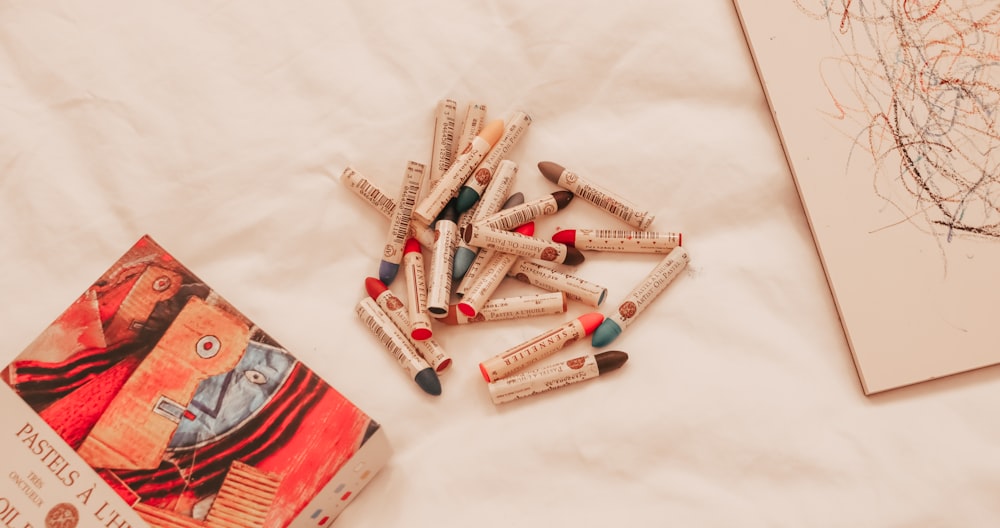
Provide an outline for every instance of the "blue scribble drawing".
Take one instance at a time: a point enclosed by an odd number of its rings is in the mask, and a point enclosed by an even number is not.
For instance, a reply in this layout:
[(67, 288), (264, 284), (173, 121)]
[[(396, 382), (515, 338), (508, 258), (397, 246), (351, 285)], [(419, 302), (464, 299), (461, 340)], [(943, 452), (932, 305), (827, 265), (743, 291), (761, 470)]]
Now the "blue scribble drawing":
[(874, 164), (873, 185), (876, 194), (901, 214), (899, 220), (886, 228), (907, 222), (947, 243), (957, 236), (987, 240), (1000, 240), (1000, 129), (996, 120), (1000, 109), (1000, 4), (995, 0), (937, 0), (819, 1), (809, 8), (807, 0), (792, 0), (805, 15), (828, 22), (833, 40), (843, 54), (825, 59), (820, 69), (834, 106), (830, 116), (854, 128), (838, 127), (853, 139), (852, 164), (859, 153), (869, 156)]

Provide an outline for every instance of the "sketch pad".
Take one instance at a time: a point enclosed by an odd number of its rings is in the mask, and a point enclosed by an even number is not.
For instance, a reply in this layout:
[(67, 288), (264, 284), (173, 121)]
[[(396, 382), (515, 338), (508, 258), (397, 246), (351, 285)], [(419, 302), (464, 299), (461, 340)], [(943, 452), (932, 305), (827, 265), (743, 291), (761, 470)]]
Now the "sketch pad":
[(988, 59), (1000, 50), (997, 35), (985, 32), (997, 26), (998, 12), (993, 3), (950, 2), (836, 3), (837, 7), (823, 8), (824, 2), (801, 0), (734, 0), (828, 279), (865, 393), (870, 394), (990, 365), (1000, 361), (994, 328), (1000, 315), (997, 272), (1000, 261), (1000, 156), (994, 152), (1000, 142), (997, 122), (1000, 68)]

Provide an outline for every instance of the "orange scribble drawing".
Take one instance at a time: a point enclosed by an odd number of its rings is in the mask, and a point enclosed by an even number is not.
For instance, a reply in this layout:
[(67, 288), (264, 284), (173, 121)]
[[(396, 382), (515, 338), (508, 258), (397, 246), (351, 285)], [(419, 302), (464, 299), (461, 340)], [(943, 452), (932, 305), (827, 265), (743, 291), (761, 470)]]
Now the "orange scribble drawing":
[(843, 54), (824, 58), (819, 69), (834, 109), (825, 113), (840, 123), (838, 129), (853, 140), (852, 158), (863, 153), (874, 162), (873, 187), (877, 195), (900, 212), (900, 223), (908, 222), (946, 242), (955, 237), (1000, 239), (1000, 7), (993, 0), (885, 0), (873, 2), (792, 0), (805, 17), (827, 21), (831, 35)]

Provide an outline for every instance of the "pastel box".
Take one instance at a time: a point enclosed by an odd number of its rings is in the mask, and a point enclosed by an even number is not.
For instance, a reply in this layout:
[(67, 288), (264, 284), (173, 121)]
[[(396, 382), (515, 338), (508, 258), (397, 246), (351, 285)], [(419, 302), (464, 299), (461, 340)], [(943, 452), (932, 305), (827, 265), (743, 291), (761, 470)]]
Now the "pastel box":
[(391, 453), (382, 427), (276, 342), (147, 236), (142, 238), (79, 297), (1, 372), (0, 405), (5, 409), (0, 432), (0, 525), (12, 528), (96, 526), (213, 527), (327, 527), (380, 470)]

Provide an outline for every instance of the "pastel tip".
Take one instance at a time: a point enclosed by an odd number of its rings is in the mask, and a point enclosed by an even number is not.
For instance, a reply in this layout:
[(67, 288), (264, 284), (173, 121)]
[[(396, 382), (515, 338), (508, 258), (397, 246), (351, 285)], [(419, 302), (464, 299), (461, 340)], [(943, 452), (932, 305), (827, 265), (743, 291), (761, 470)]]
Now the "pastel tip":
[(365, 280), (365, 285), (366, 291), (372, 299), (377, 299), (379, 295), (383, 293), (387, 289), (384, 283), (379, 279), (372, 277), (367, 277)]
[(411, 333), (411, 337), (415, 340), (419, 341), (423, 341), (429, 339), (433, 336), (432, 330), (425, 328), (416, 328)]
[(562, 230), (557, 232), (552, 236), (552, 240), (555, 242), (567, 245), (567, 246), (574, 247), (575, 241), (575, 230)]
[(591, 312), (581, 315), (578, 319), (583, 327), (586, 336), (594, 332), (605, 319), (604, 315), (599, 312)]
[(507, 199), (502, 206), (502, 209), (506, 209), (521, 204), (525, 201), (523, 192), (518, 191), (510, 195)]
[(486, 366), (482, 363), (480, 363), (479, 367), (482, 375), (486, 382), (492, 382), (491, 378), (487, 370)]
[(628, 354), (625, 352), (617, 350), (611, 350), (603, 352), (594, 355), (598, 368), (599, 373), (602, 374), (620, 368), (628, 359)]
[(470, 267), (476, 256), (477, 252), (465, 247), (460, 247), (456, 249), (454, 257), (452, 275), (454, 280), (461, 280), (465, 275)]
[(399, 269), (399, 264), (382, 260), (380, 264), (378, 275), (382, 283), (388, 286), (395, 278)]
[(484, 139), (492, 146), (499, 140), (503, 133), (505, 125), (504, 121), (501, 119), (496, 119), (486, 124), (479, 133), (478, 136)]
[(592, 347), (602, 347), (609, 344), (617, 338), (622, 332), (622, 328), (614, 321), (610, 319), (605, 319), (592, 334)]
[(572, 192), (565, 190), (559, 190), (551, 193), (556, 202), (558, 211), (566, 207), (572, 200), (574, 196)]
[(548, 161), (542, 161), (537, 164), (539, 170), (545, 178), (554, 183), (558, 183), (559, 178), (565, 170), (561, 165)]
[(461, 301), (458, 305), (458, 309), (465, 315), (468, 317), (473, 317), (477, 314), (475, 308), (469, 304)]
[(579, 250), (574, 247), (567, 246), (567, 251), (566, 256), (563, 263), (569, 265), (577, 265), (581, 263), (585, 260), (583, 254)]
[(427, 367), (417, 373), (414, 379), (420, 388), (429, 394), (436, 396), (442, 394), (442, 389), (439, 378), (433, 368)]
[(470, 209), (480, 198), (480, 194), (474, 189), (464, 185), (460, 190), (456, 199), (456, 210), (459, 215)]
[(408, 253), (419, 252), (421, 251), (421, 247), (419, 241), (415, 238), (408, 238), (405, 243), (404, 248), (404, 255)]

